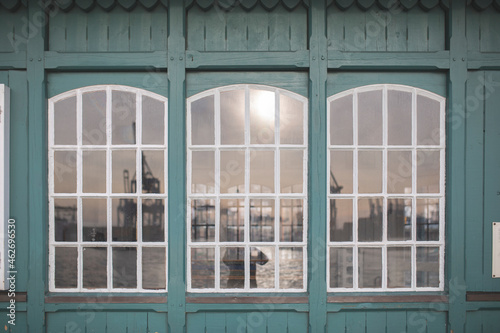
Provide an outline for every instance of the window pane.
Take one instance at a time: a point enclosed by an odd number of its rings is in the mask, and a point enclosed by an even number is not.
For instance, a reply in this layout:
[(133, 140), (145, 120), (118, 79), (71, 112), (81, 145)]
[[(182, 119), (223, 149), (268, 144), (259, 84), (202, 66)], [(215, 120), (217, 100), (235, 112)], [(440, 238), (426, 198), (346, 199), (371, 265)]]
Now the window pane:
[(358, 94), (358, 145), (382, 145), (382, 90), (377, 91), (373, 91), (363, 92)]
[(274, 142), (275, 107), (275, 94), (274, 92), (259, 90), (250, 90), (250, 144), (273, 144)]
[(387, 253), (388, 277), (387, 286), (390, 288), (407, 288), (411, 287), (411, 248), (407, 247), (391, 247), (387, 249)]
[(113, 247), (113, 288), (137, 288), (137, 249), (134, 247)]
[(192, 151), (192, 187), (191, 189), (192, 193), (214, 193), (215, 189), (215, 185), (214, 181), (215, 177), (215, 159), (213, 151)]
[(77, 286), (78, 273), (77, 272), (77, 264), (78, 252), (76, 247), (55, 247), (55, 288), (76, 288)]
[(383, 198), (379, 197), (373, 197), (375, 198), (362, 199), (358, 199), (358, 241), (382, 241)]
[(161, 242), (165, 241), (165, 200), (159, 199), (142, 199), (142, 236), (144, 242)]
[(142, 151), (142, 193), (165, 193), (164, 162), (164, 152), (161, 150), (153, 150), (149, 151)]
[(244, 242), (244, 227), (245, 205), (244, 200), (236, 199), (220, 199), (220, 241), (225, 242)]
[(77, 199), (54, 199), (54, 221), (55, 237), (55, 241), (77, 241)]
[(439, 247), (417, 247), (417, 287), (439, 287)]
[(387, 237), (389, 241), (394, 241), (411, 240), (412, 236), (411, 231), (412, 224), (411, 220), (412, 208), (412, 199), (395, 199), (391, 198), (387, 200)]
[(220, 288), (233, 289), (235, 288), (240, 289), (244, 289), (245, 279), (245, 248), (241, 247), (229, 247), (225, 248), (221, 248), (221, 254), (220, 275)]
[(349, 95), (335, 100), (330, 103), (330, 144), (335, 145), (353, 145), (353, 96)]
[(405, 193), (407, 194), (412, 192), (412, 151), (388, 151), (387, 160), (388, 165), (387, 176), (387, 193)]
[(245, 112), (245, 90), (235, 90), (231, 91), (220, 92), (220, 110), (221, 132), (221, 144), (226, 145), (240, 145), (244, 144)]
[(253, 193), (270, 193), (274, 192), (274, 151), (251, 151), (250, 159), (250, 191)]
[(135, 93), (120, 91), (112, 91), (112, 144), (136, 144), (136, 98)]
[(280, 276), (279, 284), (279, 288), (284, 289), (299, 289), (303, 288), (303, 249), (298, 247), (279, 247), (279, 278)]
[(250, 255), (250, 288), (275, 288), (275, 247), (252, 247)]
[(353, 151), (330, 151), (330, 193), (353, 193)]
[(76, 97), (72, 97), (61, 100), (54, 104), (54, 144), (59, 145), (73, 145), (77, 144), (76, 133)]
[(191, 130), (192, 140), (191, 144), (196, 145), (212, 145), (215, 143), (214, 126), (214, 96), (207, 96), (191, 103)]
[(76, 193), (76, 181), (77, 169), (76, 171), (77, 160), (76, 151), (54, 151), (54, 192), (59, 193)]
[(440, 145), (440, 139), (441, 135), (440, 130), (440, 104), (439, 102), (423, 96), (417, 96), (417, 145)]
[(142, 144), (158, 144), (162, 145), (165, 144), (165, 106), (164, 102), (145, 96), (142, 96)]
[(112, 241), (137, 241), (137, 199), (131, 198), (121, 198), (119, 199), (112, 199), (112, 214), (113, 218), (112, 225)]
[(299, 199), (280, 199), (280, 241), (285, 242), (302, 242), (303, 238), (303, 200)]
[(281, 193), (303, 193), (303, 170), (304, 152), (301, 150), (281, 150), (280, 155), (280, 173)]
[(165, 248), (161, 247), (153, 247), (149, 248), (142, 248), (142, 285), (144, 289), (166, 289), (166, 257)]
[(214, 277), (215, 271), (214, 265), (215, 257), (214, 248), (191, 248), (191, 284), (192, 288), (215, 288), (215, 281)]
[(304, 139), (303, 126), (303, 117), (304, 103), (285, 95), (280, 95), (280, 144), (303, 144)]
[(417, 193), (440, 193), (440, 151), (425, 150), (417, 151)]
[(100, 241), (107, 241), (107, 199), (88, 199), (84, 198), (82, 201), (82, 216), (83, 234), (82, 232), (83, 241), (89, 241), (93, 242)]
[(358, 189), (359, 193), (382, 193), (382, 151), (358, 151)]
[(191, 239), (193, 242), (202, 241), (215, 241), (215, 200), (210, 200), (198, 199), (196, 200), (192, 200), (191, 205)]
[(245, 193), (245, 151), (220, 151), (220, 193)]
[(353, 237), (353, 199), (330, 199), (330, 241), (352, 241)]
[(107, 247), (83, 247), (83, 288), (93, 289), (96, 288), (107, 288)]
[(103, 145), (107, 143), (106, 130), (106, 91), (98, 91), (96, 92), (82, 93), (82, 143), (85, 145)]
[(250, 242), (270, 242), (274, 241), (275, 202), (275, 199), (251, 199), (250, 202)]
[(83, 192), (88, 193), (106, 193), (106, 151), (83, 151), (82, 155), (83, 165), (82, 164), (83, 170), (83, 178), (82, 182)]
[(388, 145), (411, 145), (412, 141), (412, 93), (403, 91), (391, 90), (387, 91), (388, 115)]
[(382, 249), (378, 248), (359, 248), (358, 256), (359, 276), (359, 288), (381, 288), (382, 284)]
[(112, 152), (112, 193), (137, 193), (136, 172), (136, 150), (116, 150)]
[(353, 288), (353, 249), (349, 247), (347, 248), (336, 247), (332, 247), (330, 250), (330, 288)]
[(439, 217), (440, 213), (439, 206), (439, 199), (417, 199), (417, 241), (439, 241)]

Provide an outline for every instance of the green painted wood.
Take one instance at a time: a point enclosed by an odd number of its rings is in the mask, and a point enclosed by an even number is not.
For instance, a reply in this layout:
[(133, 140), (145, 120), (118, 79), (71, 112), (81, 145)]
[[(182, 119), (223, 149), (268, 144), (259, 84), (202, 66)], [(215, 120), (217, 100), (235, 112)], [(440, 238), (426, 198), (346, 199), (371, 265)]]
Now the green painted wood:
[(127, 318), (129, 314), (130, 313), (124, 312), (109, 312), (107, 313), (106, 322), (106, 326), (110, 328), (112, 328), (117, 332), (126, 332), (127, 330)]
[(148, 332), (155, 333), (168, 333), (167, 324), (167, 319), (168, 321), (167, 314), (165, 313), (148, 312), (147, 316), (148, 328)]
[(365, 331), (366, 319), (366, 314), (363, 312), (346, 312), (346, 321), (345, 332), (348, 333), (364, 333)]
[(113, 331), (115, 327), (107, 327), (107, 313), (91, 311), (86, 313), (85, 317), (86, 329), (86, 333), (105, 333), (109, 331)]
[(204, 313), (193, 313), (187, 315), (187, 332), (192, 333), (205, 333), (205, 324), (206, 314)]
[(483, 53), (474, 51), (470, 51), (467, 55), (467, 65), (469, 69), (486, 70), (500, 70), (500, 53)]
[(285, 312), (272, 312), (274, 313), (270, 313), (268, 320), (268, 331), (271, 332), (282, 333), (286, 333), (289, 331), (288, 328), (288, 314)]
[(246, 312), (226, 312), (226, 331), (229, 332), (245, 332), (246, 328), (247, 316)]
[(371, 312), (366, 312), (366, 333), (376, 333), (385, 332), (387, 323), (387, 313), (382, 311), (374, 311), (376, 312), (369, 311)]
[[(65, 333), (82, 332), (82, 333), (86, 331), (86, 319), (85, 317), (86, 313), (72, 312), (60, 312), (62, 313), (47, 314), (47, 332), (63, 332)], [(33, 330), (30, 322), (28, 320), (29, 332), (45, 332), (45, 330), (41, 330), (37, 329)]]
[(480, 44), (481, 40), (479, 27), (480, 28), (481, 13), (475, 10), (468, 9), (466, 15), (467, 25), (466, 29), (467, 43), (468, 51), (476, 51), (476, 52), (480, 50)]
[(226, 49), (226, 13), (219, 10), (215, 8), (213, 8), (208, 11), (204, 13), (205, 21), (205, 46), (204, 51), (222, 51)]
[(386, 319), (387, 321), (387, 332), (406, 332), (407, 328), (406, 323), (406, 311), (389, 311), (388, 310)]
[(0, 35), (0, 52), (10, 52), (14, 51), (11, 41), (15, 43), (16, 38), (15, 33), (14, 24), (12, 14), (6, 11), (0, 11), (0, 31), (3, 31)]
[(336, 6), (329, 6), (327, 12), (327, 27), (328, 45), (328, 49), (330, 50), (345, 51), (344, 42), (344, 17), (343, 12), (339, 11)]
[(407, 311), (407, 316), (406, 320), (407, 326), (406, 332), (410, 333), (425, 332), (427, 331), (428, 320), (433, 318), (434, 314), (429, 314), (428, 312), (420, 311)]
[(482, 327), (482, 312), (480, 311), (475, 311), (471, 312), (467, 312), (466, 323), (465, 332), (470, 333), (468, 332), (481, 333), (483, 332)]
[(168, 22), (168, 14), (166, 9), (162, 6), (158, 6), (155, 10), (151, 12), (151, 50), (156, 51), (167, 50), (167, 44)]
[(496, 311), (482, 311), (482, 324), (483, 332), (499, 332), (500, 330), (500, 322), (498, 319), (498, 310)]
[[(25, 312), (16, 312), (16, 324), (15, 326), (11, 325), (8, 326), (8, 332), (11, 333), (28, 333), (27, 316)], [(3, 325), (5, 329), (5, 327), (3, 324), (2, 327)]]
[[(144, 311), (167, 312), (167, 304), (157, 304), (125, 303), (105, 303), (93, 304), (91, 303), (92, 306), (96, 306), (99, 310), (111, 312), (124, 311), (130, 310), (132, 308), (138, 311)], [(73, 311), (81, 311), (82, 307), (90, 308), (85, 304), (89, 304), (87, 303), (67, 303), (45, 303), (45, 311), (48, 312)]]
[(386, 51), (387, 47), (386, 34), (386, 22), (388, 13), (384, 11), (380, 11), (376, 12), (369, 11), (364, 13), (366, 23), (365, 27), (366, 31), (366, 51)]
[(249, 15), (239, 6), (237, 6), (231, 10), (230, 14), (227, 15), (226, 25), (227, 35), (227, 51), (248, 51), (247, 42), (247, 22)]
[(65, 52), (83, 52), (87, 51), (87, 17), (81, 9), (75, 8), (67, 13), (66, 24), (66, 31)]
[(269, 18), (268, 17), (269, 13), (259, 5), (252, 10), (252, 18), (247, 22), (248, 26), (248, 49), (254, 51), (267, 51), (269, 48), (268, 22)]
[(466, 201), (468, 204), (466, 211), (465, 242), (467, 256), (466, 265), (466, 281), (468, 290), (483, 290), (482, 285), (484, 267), (483, 254), (483, 247), (478, 245), (478, 240), (483, 239), (483, 225), (484, 221), (483, 210), (483, 195), (484, 191), (483, 187), (484, 153), (484, 99), (485, 95), (484, 84), (485, 72), (476, 71), (468, 73), (468, 77), (466, 91), (466, 101), (470, 101), (466, 105), (466, 117), (456, 117), (454, 124), (458, 124), (465, 121), (467, 134), (466, 149), (466, 164), (465, 169), (473, 171), (467, 174), (465, 187), (466, 189)]
[(396, 302), (386, 303), (388, 302), (381, 303), (375, 302), (377, 303), (327, 303), (327, 312), (338, 312), (343, 311), (347, 309), (351, 310), (364, 311), (370, 311), (393, 310), (397, 311), (404, 310), (408, 310), (423, 311), (427, 310), (432, 311), (446, 311), (448, 308), (448, 303), (438, 302), (440, 303), (430, 302), (414, 302), (402, 303)]
[(481, 12), (480, 27), (480, 48), (481, 52), (500, 52), (500, 46), (498, 42), (500, 38), (500, 22), (498, 19), (498, 12), (489, 10)]
[(122, 51), (127, 51), (130, 49), (129, 38), (129, 14), (121, 7), (118, 6), (113, 9), (113, 12), (109, 19), (109, 51), (113, 52)]
[[(417, 6), (410, 10), (407, 14), (408, 44), (408, 51), (415, 51), (420, 52), (428, 50), (428, 14)], [(433, 31), (429, 33), (434, 35), (439, 31)]]
[(109, 22), (108, 24), (109, 15), (101, 9), (94, 9), (92, 12), (87, 14), (88, 18), (88, 42), (88, 48), (87, 48), (89, 52), (106, 52), (108, 49), (108, 32)]
[(133, 11), (129, 13), (130, 30), (130, 51), (142, 51), (151, 49), (151, 13), (147, 11), (143, 7), (137, 6)]
[(267, 333), (268, 317), (269, 313), (254, 311), (252, 312), (247, 313), (247, 332), (266, 333)]
[(12, 69), (22, 69), (26, 68), (26, 52), (24, 51), (18, 51), (20, 52), (12, 53), (0, 53), (0, 68), (1, 70)]
[(306, 50), (308, 47), (307, 21), (308, 17), (306, 8), (302, 6), (298, 6), (290, 14), (289, 24), (290, 36), (290, 51)]
[(206, 321), (206, 333), (225, 333), (226, 331), (226, 318), (225, 313), (212, 313), (208, 314), (207, 312)]
[(127, 317), (128, 321), (128, 323), (127, 327), (129, 332), (146, 333), (148, 333), (148, 329), (147, 314), (146, 312), (135, 312)]
[(187, 49), (190, 50), (204, 51), (205, 49), (204, 43), (205, 43), (204, 35), (205, 29), (205, 18), (203, 14), (204, 13), (198, 6), (194, 6), (189, 9), (187, 16)]
[(353, 6), (343, 13), (344, 17), (344, 24), (345, 46), (346, 51), (361, 52), (366, 50), (366, 34), (365, 27), (366, 25), (364, 12), (361, 11), (358, 7)]
[(290, 32), (290, 28), (289, 24), (290, 16), (288, 12), (282, 5), (276, 7), (273, 11), (268, 14), (269, 18), (269, 51), (286, 51), (290, 50), (290, 41), (289, 36)]
[(337, 312), (335, 313), (328, 313), (327, 316), (327, 332), (330, 333), (345, 332), (346, 320), (346, 316), (345, 312)]
[(445, 50), (445, 41), (446, 35), (445, 31), (446, 23), (445, 13), (442, 8), (437, 7), (427, 12), (428, 24), (428, 51), (440, 51)]
[(428, 319), (427, 326), (427, 332), (430, 333), (439, 333), (446, 332), (447, 330), (447, 315), (444, 311), (439, 313), (432, 313), (432, 316)]
[(399, 52), (404, 51), (408, 51), (407, 44), (407, 12), (399, 10), (395, 10), (393, 14), (387, 16), (387, 51), (395, 51)]
[(65, 51), (66, 47), (66, 21), (67, 15), (62, 13), (58, 13), (49, 19), (49, 50), (56, 51)]
[(288, 326), (288, 333), (296, 333), (307, 332), (309, 324), (308, 319), (308, 314), (304, 313), (288, 312), (287, 318)]

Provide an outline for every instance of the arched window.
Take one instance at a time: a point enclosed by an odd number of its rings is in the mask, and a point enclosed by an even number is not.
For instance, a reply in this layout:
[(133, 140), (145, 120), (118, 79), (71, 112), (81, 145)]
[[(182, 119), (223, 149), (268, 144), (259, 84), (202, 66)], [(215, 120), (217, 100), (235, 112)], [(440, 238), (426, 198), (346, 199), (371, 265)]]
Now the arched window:
[(166, 291), (166, 270), (167, 230), (166, 226), (167, 150), (167, 101), (165, 97), (136, 88), (114, 85), (87, 87), (66, 92), (49, 99), (49, 205), (50, 291)]
[(426, 91), (406, 86), (388, 84), (361, 87), (340, 93), (328, 99), (328, 210), (329, 214), (328, 225), (328, 291), (382, 291), (443, 290), (444, 282), (444, 247), (445, 141), (445, 98)]
[(248, 85), (236, 85), (209, 90), (188, 98), (187, 106), (188, 174), (187, 178), (188, 204), (188, 291), (306, 291), (307, 193), (307, 98), (290, 92), (268, 86)]

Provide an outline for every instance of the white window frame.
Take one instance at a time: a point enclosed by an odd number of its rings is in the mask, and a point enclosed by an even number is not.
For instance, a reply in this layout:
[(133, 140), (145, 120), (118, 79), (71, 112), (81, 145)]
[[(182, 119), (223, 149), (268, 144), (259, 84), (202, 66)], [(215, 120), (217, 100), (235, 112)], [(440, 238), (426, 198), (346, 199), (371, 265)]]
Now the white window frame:
[[(334, 242), (330, 240), (330, 213), (327, 214), (327, 235), (328, 239), (327, 254), (327, 292), (393, 292), (416, 291), (444, 291), (444, 284), (445, 207), (445, 105), (446, 99), (440, 95), (421, 89), (409, 86), (394, 84), (377, 84), (355, 88), (330, 96), (327, 100), (327, 168), (327, 212), (330, 212), (330, 199), (353, 199), (353, 241), (340, 241)], [(362, 92), (382, 90), (382, 110), (383, 118), (382, 125), (383, 141), (382, 145), (368, 146), (357, 144), (358, 133), (357, 129), (358, 117), (357, 94)], [(390, 89), (412, 93), (412, 144), (401, 146), (388, 145), (388, 118), (387, 93)], [(358, 242), (357, 201), (361, 197), (365, 198), (376, 197), (383, 197), (384, 206), (382, 238), (382, 242)], [(387, 152), (393, 150), (412, 150), (412, 194), (387, 194)], [(358, 172), (357, 153), (359, 149), (365, 150), (374, 149), (378, 151), (382, 150), (382, 181), (383, 193), (358, 195)], [(353, 94), (353, 145), (331, 145), (330, 136), (330, 106), (333, 101)], [(387, 241), (387, 198), (412, 198), (412, 239), (407, 241)], [(439, 144), (431, 145), (417, 145), (417, 96), (424, 96), (440, 103), (440, 135)], [(417, 151), (428, 150), (440, 150), (440, 176), (439, 193), (417, 193), (416, 185), (416, 157)], [(353, 193), (347, 194), (330, 194), (330, 153), (336, 149), (353, 151)], [(388, 272), (387, 257), (387, 247), (411, 247), (411, 288), (387, 288), (387, 276)], [(416, 235), (417, 220), (416, 215), (416, 198), (430, 198), (439, 200), (439, 241), (416, 241)], [(382, 288), (359, 288), (358, 277), (358, 248), (382, 248)], [(335, 247), (346, 248), (352, 248), (353, 288), (330, 288), (330, 249)], [(439, 287), (416, 287), (416, 280), (417, 276), (416, 247), (439, 247)]]
[[(65, 92), (49, 99), (48, 131), (49, 184), (49, 291), (56, 292), (122, 292), (127, 293), (136, 292), (153, 293), (166, 292), (168, 284), (168, 213), (167, 209), (168, 169), (168, 138), (167, 134), (168, 114), (168, 98), (142, 89), (119, 85), (95, 85)], [(158, 150), (164, 152), (164, 193), (142, 193), (142, 172), (137, 172), (136, 178), (138, 192), (131, 194), (112, 193), (112, 178), (111, 151), (136, 149), (136, 170), (142, 170), (142, 150)], [(82, 94), (97, 91), (106, 92), (106, 144), (100, 145), (82, 145)], [(135, 93), (136, 97), (136, 144), (112, 145), (112, 91)], [(83, 242), (82, 231), (82, 198), (107, 198), (107, 241)], [(125, 198), (137, 199), (137, 241), (112, 242), (112, 198)], [(77, 145), (54, 145), (54, 107), (55, 103), (70, 97), (76, 97), (76, 109)], [(106, 152), (106, 192), (96, 194), (82, 193), (82, 152), (86, 150), (94, 151), (98, 150)], [(142, 144), (142, 96), (164, 102), (164, 144)], [(107, 288), (83, 288), (83, 247), (105, 247), (107, 251)], [(55, 219), (54, 198), (77, 198), (77, 242), (55, 242)], [(77, 193), (54, 193), (54, 151), (76, 150), (77, 162)], [(166, 284), (164, 289), (142, 289), (142, 247), (157, 247), (165, 249), (165, 280)], [(118, 247), (135, 247), (137, 251), (136, 276), (137, 288), (113, 288), (113, 249)], [(142, 199), (160, 199), (164, 199), (164, 242), (142, 242)], [(55, 288), (55, 247), (77, 247), (78, 251), (77, 268), (77, 288)]]
[(5, 85), (0, 83), (0, 136), (1, 140), (0, 147), (0, 166), (2, 170), (0, 173), (0, 234), (1, 234), (0, 241), (0, 290), (8, 289), (7, 278), (9, 269), (8, 266), (8, 221), (10, 217), (9, 214), (9, 181), (10, 183), (9, 174), (10, 120), (10, 89)]
[[(186, 225), (187, 231), (187, 291), (195, 293), (236, 293), (303, 292), (307, 290), (307, 256), (308, 186), (308, 98), (283, 89), (264, 85), (244, 84), (237, 84), (208, 90), (192, 96), (187, 99), (187, 119), (186, 123), (187, 131), (187, 194), (188, 192)], [(245, 145), (221, 145), (220, 116), (220, 92), (245, 89)], [(250, 144), (250, 117), (249, 94), (250, 89), (275, 92), (275, 142), (271, 144)], [(245, 199), (245, 217), (244, 222), (245, 242), (219, 242), (219, 209), (220, 199), (225, 197)], [(220, 194), (219, 178), (220, 174), (220, 148), (225, 149), (245, 151), (245, 194)], [(274, 237), (274, 242), (249, 242), (249, 199), (271, 198), (275, 200)], [(249, 187), (250, 167), (249, 159), (250, 149), (274, 149), (274, 173), (275, 177), (274, 182), (275, 192), (271, 194), (261, 193), (250, 193)], [(293, 98), (303, 103), (303, 127), (304, 141), (302, 145), (280, 144), (280, 121), (279, 112), (280, 94)], [(191, 104), (197, 100), (214, 95), (214, 117), (215, 145), (191, 145)], [(215, 194), (191, 193), (191, 186), (191, 154), (193, 149), (215, 151)], [(215, 231), (215, 242), (191, 242), (191, 202), (195, 199), (212, 199), (216, 200)], [(220, 249), (225, 247), (245, 247), (245, 287), (241, 289), (220, 288)], [(275, 252), (275, 271), (274, 282), (275, 288), (250, 288), (250, 259), (249, 248), (254, 247), (264, 247), (267, 246), (274, 246)], [(280, 157), (279, 152), (286, 149), (304, 149), (303, 172), (303, 193), (280, 193)], [(279, 226), (280, 216), (279, 199), (303, 199), (303, 235), (302, 242), (279, 242)], [(289, 289), (279, 288), (279, 250), (280, 246), (302, 248), (303, 272), (303, 287), (299, 289)], [(191, 248), (207, 248), (215, 250), (214, 265), (215, 277), (214, 288), (192, 288), (191, 281)]]

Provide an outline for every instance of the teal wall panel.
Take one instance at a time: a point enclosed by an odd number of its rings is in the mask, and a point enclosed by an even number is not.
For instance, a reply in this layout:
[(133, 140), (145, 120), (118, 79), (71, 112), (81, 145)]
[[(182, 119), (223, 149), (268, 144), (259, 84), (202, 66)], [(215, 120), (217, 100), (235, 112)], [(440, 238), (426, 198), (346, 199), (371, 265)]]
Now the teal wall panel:
[(500, 310), (484, 310), (480, 311), (467, 312), (466, 322), (466, 326), (465, 333), (479, 333), (496, 332), (500, 332), (500, 321), (498, 318), (500, 314)]
[[(27, 42), (33, 30), (28, 30), (27, 10), (26, 6), (22, 6), (13, 13), (3, 9), (0, 10), (0, 53), (5, 52), (10, 52), (25, 51)], [(36, 26), (32, 28), (39, 30)]]

